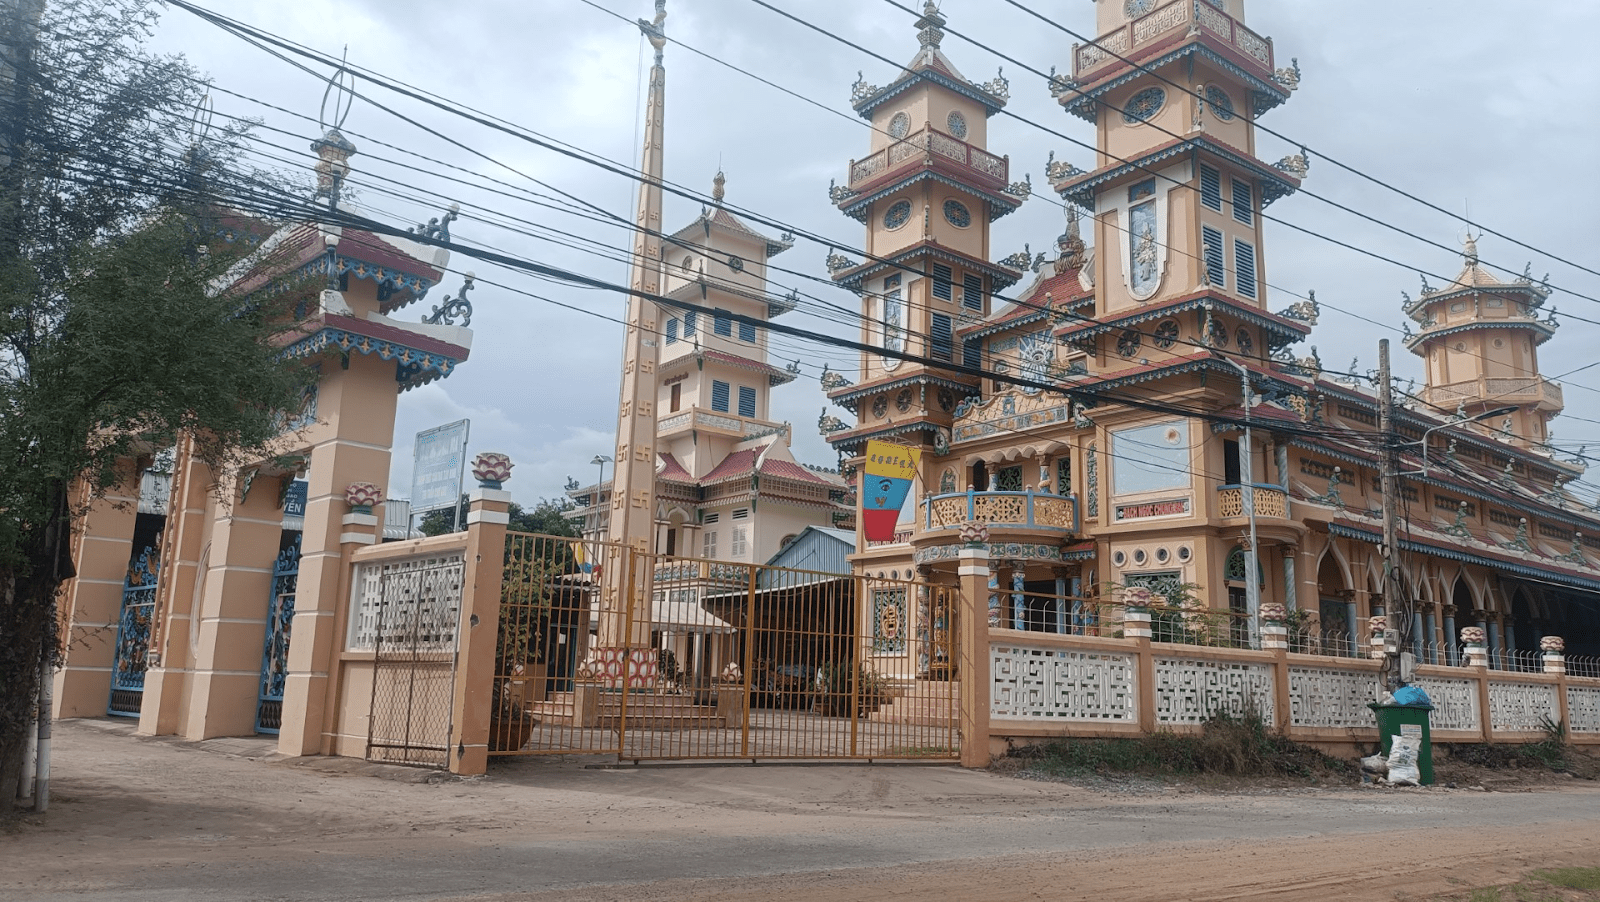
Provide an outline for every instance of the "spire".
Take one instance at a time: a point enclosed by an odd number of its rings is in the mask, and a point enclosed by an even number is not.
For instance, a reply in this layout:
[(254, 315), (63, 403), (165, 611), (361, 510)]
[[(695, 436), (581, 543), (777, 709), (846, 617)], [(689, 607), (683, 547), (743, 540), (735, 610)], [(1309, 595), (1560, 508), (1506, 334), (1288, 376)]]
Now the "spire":
[(337, 208), (343, 184), (350, 170), (348, 159), (356, 153), (356, 146), (343, 136), (340, 130), (348, 117), (354, 100), (354, 76), (345, 65), (342, 56), (340, 66), (328, 80), (318, 117), (319, 126), (324, 132), (323, 137), (309, 145), (320, 161), (314, 166), (318, 181), (316, 197), (327, 198), (330, 208)]
[(922, 17), (917, 20), (918, 36), (921, 47), (925, 50), (930, 49), (938, 50), (944, 35), (943, 27), (947, 21), (941, 14), (937, 5), (931, 0), (925, 3)]
[[(656, 339), (659, 308), (648, 296), (661, 294), (664, 85), (665, 77), (663, 64), (665, 0), (656, 0), (654, 20), (638, 20), (639, 27), (655, 49), (655, 63), (650, 74), (640, 166), (641, 176), (630, 278), (634, 294), (629, 297), (619, 403), (612, 511), (608, 527), (608, 541), (635, 551), (632, 575), (619, 562), (606, 561), (601, 603), (601, 647), (648, 646), (648, 622), (653, 572), (646, 556), (654, 550), (654, 485), (657, 456), (655, 402), (659, 346)], [(646, 602), (629, 604), (618, 589), (630, 584), (635, 598)]]
[(1463, 254), (1466, 264), (1470, 267), (1478, 266), (1479, 260), (1475, 238), (1469, 231), (1465, 240)]
[(719, 169), (713, 181), (712, 199), (720, 207), (725, 194), (725, 187), (726, 179), (724, 173)]

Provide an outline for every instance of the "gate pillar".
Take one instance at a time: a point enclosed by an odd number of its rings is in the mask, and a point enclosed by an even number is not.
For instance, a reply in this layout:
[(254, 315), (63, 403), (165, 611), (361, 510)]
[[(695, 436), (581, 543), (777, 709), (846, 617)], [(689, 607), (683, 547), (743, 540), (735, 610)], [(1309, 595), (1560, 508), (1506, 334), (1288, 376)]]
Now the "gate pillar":
[(249, 468), (225, 476), (219, 496), (232, 501), (213, 523), (210, 535), (210, 554), (199, 610), (199, 622), (188, 625), (197, 635), (187, 714), (182, 732), (188, 740), (254, 734), (262, 650), (266, 629), (267, 604), (272, 588), (272, 570), (282, 530), (278, 478), (254, 475)]
[[(94, 502), (82, 521), (72, 557), (76, 575), (65, 591), (64, 667), (56, 673), (53, 690), (54, 718), (103, 716), (107, 709), (124, 584), (129, 570), (139, 497), (140, 475), (135, 460), (125, 459), (117, 465), (118, 481), (102, 498)], [(74, 505), (86, 499), (87, 489), (79, 485)]]
[(959, 588), (957, 625), (959, 638), (957, 678), (959, 682), (959, 728), (961, 739), (961, 763), (963, 767), (984, 768), (990, 763), (989, 733), (990, 717), (989, 619), (986, 607), (991, 570), (987, 544), (969, 543), (959, 550)]
[[(492, 683), (496, 677), (495, 668), (510, 496), (499, 484), (509, 476), (510, 462), (502, 454), (481, 454), (474, 460), (473, 471), (481, 485), (470, 493), (467, 519), (468, 541), (464, 559), (457, 668), (453, 687), (449, 768), (452, 773), (471, 775), (486, 773), (490, 727)], [(503, 462), (503, 469), (495, 470), (485, 466), (486, 457)]]

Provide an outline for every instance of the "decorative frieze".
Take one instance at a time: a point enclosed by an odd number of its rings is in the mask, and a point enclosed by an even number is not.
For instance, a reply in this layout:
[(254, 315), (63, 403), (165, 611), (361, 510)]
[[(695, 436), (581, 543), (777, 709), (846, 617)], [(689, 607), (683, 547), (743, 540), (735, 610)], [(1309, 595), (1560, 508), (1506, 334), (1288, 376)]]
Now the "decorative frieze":
[(1265, 722), (1272, 723), (1275, 715), (1274, 681), (1272, 668), (1266, 665), (1167, 658), (1155, 659), (1157, 722), (1164, 724), (1200, 724), (1220, 712), (1239, 717), (1251, 712), (1259, 714)]
[(991, 717), (1086, 722), (1136, 722), (1135, 661), (1134, 655), (996, 644), (991, 647)]

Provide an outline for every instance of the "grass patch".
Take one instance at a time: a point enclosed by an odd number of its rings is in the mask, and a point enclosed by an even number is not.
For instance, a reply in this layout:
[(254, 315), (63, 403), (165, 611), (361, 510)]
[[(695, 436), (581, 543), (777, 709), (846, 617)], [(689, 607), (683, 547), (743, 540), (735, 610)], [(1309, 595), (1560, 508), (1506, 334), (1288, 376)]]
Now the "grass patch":
[(1185, 774), (1209, 774), (1231, 776), (1286, 776), (1307, 778), (1323, 774), (1354, 774), (1354, 765), (1288, 739), (1270, 729), (1258, 715), (1232, 716), (1219, 713), (1204, 723), (1199, 734), (1158, 733), (1144, 737), (1121, 739), (1064, 739), (1013, 749), (1008, 755), (1030, 769), (1053, 777), (1086, 773)]
[(1473, 889), (1464, 893), (1454, 893), (1433, 897), (1438, 902), (1593, 902), (1600, 899), (1600, 867), (1571, 867), (1533, 871), (1526, 878), (1511, 884)]
[(1600, 867), (1574, 867), (1536, 871), (1532, 876), (1537, 879), (1558, 887), (1581, 890), (1600, 890)]

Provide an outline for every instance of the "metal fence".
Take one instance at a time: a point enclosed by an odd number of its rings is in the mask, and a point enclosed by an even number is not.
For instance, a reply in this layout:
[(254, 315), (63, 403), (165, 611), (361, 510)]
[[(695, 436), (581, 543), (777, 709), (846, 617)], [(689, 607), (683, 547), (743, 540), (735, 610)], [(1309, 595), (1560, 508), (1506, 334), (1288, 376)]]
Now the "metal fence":
[(929, 583), (640, 554), (609, 544), (513, 533), (508, 538), (492, 699), (491, 754), (603, 753), (626, 759), (953, 759), (958, 755), (954, 589)]

